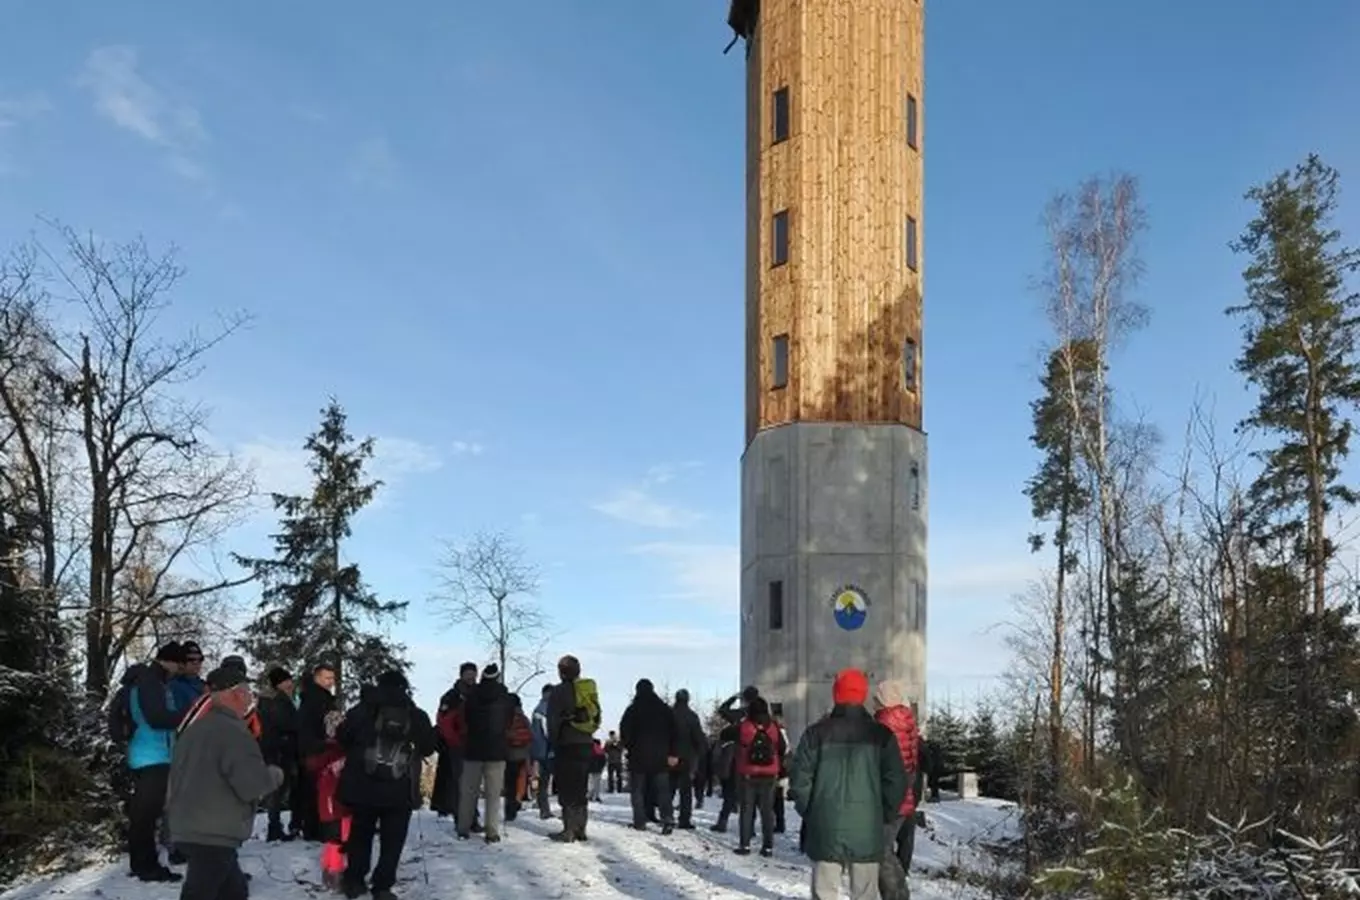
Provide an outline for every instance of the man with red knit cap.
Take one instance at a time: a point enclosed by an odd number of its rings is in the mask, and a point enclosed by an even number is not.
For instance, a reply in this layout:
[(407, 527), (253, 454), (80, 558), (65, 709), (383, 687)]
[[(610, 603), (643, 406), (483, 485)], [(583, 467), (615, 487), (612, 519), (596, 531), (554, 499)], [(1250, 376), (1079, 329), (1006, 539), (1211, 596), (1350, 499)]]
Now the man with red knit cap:
[(877, 722), (864, 707), (869, 695), (869, 683), (864, 671), (846, 668), (837, 675), (833, 688), (834, 710), (803, 733), (790, 770), (789, 792), (806, 827), (805, 852), (813, 862), (812, 900), (838, 900), (843, 876), (849, 876), (851, 900), (877, 900), (879, 895), (878, 873), (885, 846), (885, 825), (895, 821), (909, 785), (896, 739), (890, 730)]

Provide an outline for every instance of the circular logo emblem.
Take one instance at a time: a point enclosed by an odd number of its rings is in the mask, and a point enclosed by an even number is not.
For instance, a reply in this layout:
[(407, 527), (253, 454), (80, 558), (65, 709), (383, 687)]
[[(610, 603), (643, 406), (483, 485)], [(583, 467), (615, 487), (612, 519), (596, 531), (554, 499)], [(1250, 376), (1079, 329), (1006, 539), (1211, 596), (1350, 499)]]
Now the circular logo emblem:
[(846, 585), (835, 591), (832, 597), (832, 607), (833, 615), (838, 626), (844, 630), (851, 631), (857, 630), (865, 624), (870, 603), (865, 593), (858, 586)]

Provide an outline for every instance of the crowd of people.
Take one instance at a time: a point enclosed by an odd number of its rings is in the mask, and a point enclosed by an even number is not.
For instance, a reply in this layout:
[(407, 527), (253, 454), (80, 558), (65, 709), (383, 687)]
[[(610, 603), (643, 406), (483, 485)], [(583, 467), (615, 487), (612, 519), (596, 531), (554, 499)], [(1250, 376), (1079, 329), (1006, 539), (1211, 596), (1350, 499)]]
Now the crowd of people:
[(543, 820), (555, 818), (551, 798), (556, 797), (563, 826), (549, 837), (562, 844), (588, 840), (589, 807), (606, 790), (630, 795), (633, 828), (644, 832), (655, 823), (664, 835), (695, 827), (693, 811), (720, 790), (722, 803), (713, 831), (727, 832), (731, 815), (737, 815), (736, 853), (773, 855), (775, 836), (785, 832), (784, 806), (791, 801), (801, 816), (798, 846), (813, 862), (813, 899), (833, 900), (847, 876), (853, 900), (906, 898), (921, 785), (921, 736), (901, 684), (884, 681), (872, 693), (864, 673), (848, 668), (835, 679), (833, 708), (792, 746), (782, 723), (754, 686), (720, 706), (721, 730), (709, 735), (683, 689), (670, 704), (643, 678), (615, 730), (599, 739), (602, 717), (597, 687), (569, 654), (558, 662), (558, 682), (543, 686), (531, 713), (504, 684), (498, 666), (465, 663), (432, 719), (414, 703), (405, 675), (390, 671), (362, 688), (359, 701), (345, 711), (335, 693), (336, 671), (326, 662), (313, 666), (299, 685), (288, 671), (275, 667), (256, 683), (241, 656), (230, 656), (204, 677), (202, 650), (191, 642), (162, 646), (151, 663), (130, 666), (109, 706), (109, 735), (125, 745), (132, 792), (127, 802), (130, 874), (145, 882), (182, 882), (181, 900), (246, 900), (250, 884), (236, 857), (262, 807), (267, 813), (266, 840), (315, 842), (324, 886), (349, 898), (391, 899), (413, 811), (422, 807), (421, 776), (426, 758), (437, 755), (430, 808), (451, 820), (458, 839), (497, 843), (528, 801)]

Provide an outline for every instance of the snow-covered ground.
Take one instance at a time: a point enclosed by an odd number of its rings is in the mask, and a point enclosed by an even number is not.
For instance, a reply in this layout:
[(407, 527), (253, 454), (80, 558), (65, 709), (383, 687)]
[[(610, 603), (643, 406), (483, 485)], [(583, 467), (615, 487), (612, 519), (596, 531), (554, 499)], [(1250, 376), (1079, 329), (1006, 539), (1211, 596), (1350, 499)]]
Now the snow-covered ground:
[[(401, 900), (505, 900), (570, 898), (574, 900), (699, 900), (780, 900), (809, 896), (809, 862), (797, 852), (797, 818), (790, 807), (789, 834), (777, 837), (774, 858), (734, 856), (735, 818), (727, 835), (709, 831), (718, 808), (712, 800), (695, 816), (700, 829), (663, 837), (655, 825), (645, 834), (626, 827), (631, 820), (625, 797), (613, 796), (593, 806), (588, 843), (561, 847), (545, 838), (559, 823), (540, 821), (531, 809), (505, 829), (505, 840), (498, 845), (454, 840), (451, 824), (421, 810), (412, 824), (396, 891)], [(926, 806), (928, 828), (918, 833), (912, 896), (918, 900), (973, 897), (973, 892), (956, 883), (942, 880), (937, 875), (950, 867), (989, 873), (998, 867), (983, 845), (1016, 834), (1017, 816), (1014, 807), (998, 800), (947, 800)], [(242, 867), (252, 875), (251, 900), (305, 900), (327, 894), (320, 888), (316, 847), (300, 844), (267, 844), (257, 838), (241, 848)], [(2, 900), (176, 900), (179, 885), (146, 885), (129, 878), (124, 861), (30, 883), (0, 894)]]

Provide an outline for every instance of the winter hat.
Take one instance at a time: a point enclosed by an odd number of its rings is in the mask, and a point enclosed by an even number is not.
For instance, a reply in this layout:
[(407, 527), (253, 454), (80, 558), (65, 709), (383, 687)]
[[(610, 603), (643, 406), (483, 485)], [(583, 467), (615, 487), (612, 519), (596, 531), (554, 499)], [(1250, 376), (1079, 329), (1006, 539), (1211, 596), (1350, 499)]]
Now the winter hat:
[(885, 680), (879, 683), (875, 691), (874, 698), (878, 704), (884, 708), (891, 708), (906, 705), (906, 694), (904, 685), (898, 680)]
[(182, 643), (181, 646), (186, 658), (186, 662), (196, 658), (200, 663), (203, 658), (203, 653), (200, 646), (197, 642), (190, 640)]
[(160, 647), (155, 656), (155, 661), (181, 664), (185, 662), (186, 657), (183, 646), (177, 642), (172, 641)]
[(491, 663), (484, 667), (481, 674), (482, 679), (488, 681), (495, 681), (500, 679), (500, 667), (495, 663)]
[(380, 675), (377, 680), (377, 685), (379, 688), (405, 691), (409, 690), (409, 682), (405, 675), (399, 671), (394, 670), (390, 670)]
[(240, 672), (244, 679), (247, 673), (247, 667), (244, 658), (238, 655), (231, 655), (224, 658), (220, 664), (220, 668), (225, 669), (230, 669)]
[(293, 676), (287, 670), (282, 667), (275, 667), (269, 671), (267, 678), (271, 687), (277, 689), (282, 683), (293, 680)]
[(833, 702), (838, 705), (863, 705), (869, 694), (869, 686), (867, 677), (861, 670), (853, 668), (847, 668), (837, 674), (833, 687)]
[(569, 681), (573, 681), (579, 678), (581, 673), (581, 665), (578, 659), (572, 655), (568, 654), (563, 656), (558, 663), (558, 671), (563, 680)]
[(227, 691), (247, 682), (246, 673), (235, 668), (223, 666), (210, 672), (206, 679), (210, 691), (215, 692)]
[(635, 693), (640, 696), (645, 695), (649, 695), (654, 693), (654, 685), (649, 679), (643, 678), (635, 684)]

